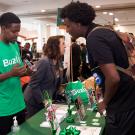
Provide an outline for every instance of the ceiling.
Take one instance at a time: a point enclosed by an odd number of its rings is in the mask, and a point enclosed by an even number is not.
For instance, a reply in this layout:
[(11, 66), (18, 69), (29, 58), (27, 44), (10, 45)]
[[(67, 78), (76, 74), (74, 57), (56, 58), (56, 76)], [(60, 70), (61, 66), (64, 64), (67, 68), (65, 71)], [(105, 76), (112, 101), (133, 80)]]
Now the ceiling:
[[(47, 21), (51, 23), (55, 23), (56, 21), (57, 12), (57, 8), (60, 8), (72, 1), (66, 0), (7, 0), (9, 1), (4, 0), (0, 0), (0, 14), (1, 14), (8, 11), (16, 13), (18, 15), (24, 20), (31, 23), (30, 19), (31, 20), (36, 20)], [(115, 22), (117, 24), (119, 24), (125, 26), (129, 25), (127, 26), (135, 25), (135, 0), (92, 0), (79, 0), (82, 2), (86, 2), (93, 6), (94, 7), (100, 4), (101, 8), (95, 8), (97, 16), (95, 20), (97, 23), (104, 24), (109, 23), (107, 22), (114, 23), (114, 20), (115, 17), (119, 19), (119, 22)], [(115, 13), (114, 14), (114, 16), (106, 15), (103, 14), (104, 11), (111, 12)], [(41, 12), (42, 9), (46, 10), (46, 12), (42, 13)], [(77, 0), (73, 0), (75, 1)]]

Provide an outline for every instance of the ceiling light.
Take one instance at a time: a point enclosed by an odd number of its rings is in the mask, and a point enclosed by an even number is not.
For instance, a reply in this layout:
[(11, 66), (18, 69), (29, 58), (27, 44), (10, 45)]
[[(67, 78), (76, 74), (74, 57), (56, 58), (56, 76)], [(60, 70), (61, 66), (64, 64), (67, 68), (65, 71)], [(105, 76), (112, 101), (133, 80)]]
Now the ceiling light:
[(42, 9), (41, 12), (46, 12), (46, 10)]
[(102, 6), (98, 5), (94, 7), (99, 8)]
[(106, 13), (108, 12), (103, 12), (104, 15), (108, 14)]
[(110, 15), (114, 15), (111, 11), (109, 14)]
[(115, 21), (118, 22), (120, 20), (117, 18), (115, 18)]

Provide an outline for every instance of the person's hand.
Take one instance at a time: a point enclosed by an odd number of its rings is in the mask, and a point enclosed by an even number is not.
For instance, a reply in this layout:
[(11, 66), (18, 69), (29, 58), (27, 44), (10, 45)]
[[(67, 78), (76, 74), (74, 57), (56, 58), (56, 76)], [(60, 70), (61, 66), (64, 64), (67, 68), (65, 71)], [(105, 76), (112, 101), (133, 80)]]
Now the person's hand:
[(20, 67), (19, 64), (16, 64), (12, 69), (10, 72), (11, 74), (11, 76), (17, 76), (21, 77), (22, 76), (26, 73), (27, 69), (26, 66)]
[(30, 75), (34, 72), (32, 68), (30, 69), (28, 66), (27, 69), (26, 75)]
[(101, 115), (103, 115), (106, 109), (106, 105), (104, 101), (104, 100), (100, 101), (98, 103), (98, 110)]

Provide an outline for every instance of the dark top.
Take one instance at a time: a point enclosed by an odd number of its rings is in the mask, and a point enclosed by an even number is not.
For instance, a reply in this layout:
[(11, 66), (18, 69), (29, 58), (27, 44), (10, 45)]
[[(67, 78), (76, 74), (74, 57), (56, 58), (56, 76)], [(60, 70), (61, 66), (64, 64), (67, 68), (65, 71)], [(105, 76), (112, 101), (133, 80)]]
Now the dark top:
[(56, 92), (57, 81), (56, 72), (55, 74), (56, 65), (53, 64), (52, 60), (49, 59), (45, 57), (41, 59), (40, 59), (37, 64), (37, 71), (32, 75), (31, 80), (24, 93), (25, 99), (28, 103), (32, 97), (33, 98), (34, 98), (36, 103), (42, 103), (43, 99), (42, 100), (43, 95), (43, 91), (45, 90), (48, 91), (49, 95), (52, 97), (55, 92)]
[[(104, 64), (114, 63), (114, 64), (119, 66), (123, 68), (128, 68), (129, 65), (128, 60), (127, 54), (125, 49), (121, 41), (117, 36), (116, 33), (110, 30), (102, 28), (100, 28), (88, 34), (87, 39), (87, 47), (90, 60), (89, 58), (89, 60), (92, 67), (96, 67), (97, 65)], [(114, 96), (108, 105), (107, 110), (109, 112), (116, 112), (125, 111), (131, 109), (135, 107), (135, 81), (129, 76), (119, 71), (118, 70), (120, 77), (120, 82), (119, 84), (117, 93)]]
[(81, 51), (81, 58), (82, 62), (86, 63), (86, 59), (87, 51), (86, 47), (83, 47)]
[(72, 46), (72, 61), (73, 67), (79, 67), (81, 63), (81, 51), (80, 47), (77, 43), (73, 43)]
[(33, 56), (32, 52), (28, 50), (24, 49), (23, 48), (21, 54), (22, 52), (21, 56), (22, 54), (22, 60), (26, 59), (30, 61), (32, 60)]

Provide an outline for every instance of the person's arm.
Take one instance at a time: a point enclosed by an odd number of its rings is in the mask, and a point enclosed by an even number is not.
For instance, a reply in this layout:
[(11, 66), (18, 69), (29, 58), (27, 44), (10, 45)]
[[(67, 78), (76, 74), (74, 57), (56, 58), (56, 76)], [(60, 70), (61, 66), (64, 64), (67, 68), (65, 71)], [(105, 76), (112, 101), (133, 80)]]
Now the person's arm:
[(48, 71), (48, 67), (49, 69), (48, 64), (50, 64), (46, 62), (48, 61), (46, 61), (42, 59), (43, 60), (39, 60), (37, 64), (37, 71), (33, 73), (31, 77), (30, 86), (32, 89), (33, 95), (34, 97), (37, 102), (38, 103), (42, 103), (42, 94), (41, 85), (40, 85), (43, 80), (44, 78), (45, 80), (46, 74)]
[(21, 67), (19, 65), (15, 65), (12, 69), (12, 70), (6, 73), (2, 74), (0, 74), (0, 82), (5, 80), (11, 77), (18, 77), (16, 76), (20, 77), (24, 75), (22, 74), (25, 74), (26, 70), (25, 66)]
[(29, 68), (27, 66), (25, 73), (20, 76), (22, 77), (27, 76), (31, 76), (33, 72), (34, 73), (36, 71), (33, 71)]
[(6, 72), (8, 73), (0, 74), (0, 82), (5, 80), (11, 77), (12, 77), (12, 73), (10, 72)]
[(98, 104), (98, 109), (101, 114), (103, 114), (103, 113), (106, 108), (108, 104), (117, 92), (118, 91), (118, 87), (120, 79), (119, 75), (114, 64), (112, 63), (113, 64), (108, 64), (100, 65), (100, 68), (105, 77), (105, 89), (104, 98), (102, 102), (101, 100)]
[[(104, 97), (103, 101), (100, 101), (98, 105), (99, 111), (100, 112), (102, 113), (107, 106), (108, 104), (115, 95), (118, 90), (119, 80), (120, 82), (120, 77), (116, 69), (114, 59), (112, 46), (111, 48), (112, 42), (113, 41), (109, 40), (109, 39), (116, 35), (109, 31), (104, 32), (106, 31), (103, 30), (98, 30), (97, 32), (96, 30), (94, 34), (93, 32), (93, 36), (92, 36), (88, 39), (88, 43), (87, 48), (90, 55), (91, 53), (91, 55), (94, 60), (94, 62), (96, 62), (100, 68), (104, 76), (105, 80), (105, 90)], [(116, 40), (114, 43), (117, 42)]]
[(101, 65), (100, 68), (105, 77), (105, 86), (104, 101), (107, 106), (108, 104), (113, 97), (116, 93), (118, 89), (117, 89), (119, 84), (120, 78), (119, 74), (118, 73), (114, 64), (104, 64), (106, 65)]
[(102, 114), (105, 109), (106, 108), (108, 104), (117, 92), (119, 90), (117, 89), (119, 84), (120, 78), (118, 73), (114, 64), (112, 63), (113, 64), (108, 64), (100, 65), (100, 68), (105, 77), (105, 90), (104, 97), (103, 101), (99, 102), (98, 107), (100, 113)]

